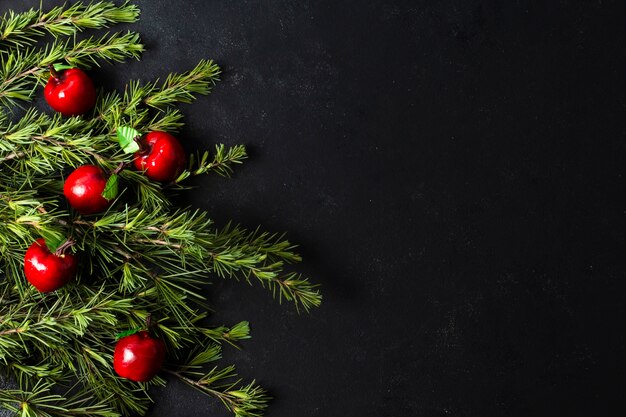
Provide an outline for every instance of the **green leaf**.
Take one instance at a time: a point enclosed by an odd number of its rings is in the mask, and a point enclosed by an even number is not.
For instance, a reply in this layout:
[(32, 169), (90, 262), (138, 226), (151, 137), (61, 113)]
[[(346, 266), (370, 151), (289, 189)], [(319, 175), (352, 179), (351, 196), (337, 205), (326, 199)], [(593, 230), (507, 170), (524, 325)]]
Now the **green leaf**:
[(135, 129), (129, 126), (122, 126), (117, 128), (117, 134), (118, 140), (122, 149), (126, 153), (134, 153), (140, 150), (139, 145), (135, 139), (137, 137), (141, 134)]
[(66, 64), (62, 64), (56, 63), (58, 64), (53, 64), (55, 71), (61, 71), (74, 68), (76, 67), (71, 65)]
[(104, 190), (102, 193), (102, 197), (109, 201), (114, 199), (117, 197), (119, 189), (119, 177), (117, 174), (113, 174), (108, 179)]
[(44, 239), (47, 246), (50, 252), (54, 253), (61, 244), (63, 244), (66, 240), (65, 236), (59, 232), (51, 230), (45, 229), (40, 229), (40, 233)]
[(123, 332), (118, 333), (116, 336), (116, 341), (121, 339), (121, 338), (129, 336), (138, 332), (142, 330), (141, 326), (136, 328), (127, 330)]

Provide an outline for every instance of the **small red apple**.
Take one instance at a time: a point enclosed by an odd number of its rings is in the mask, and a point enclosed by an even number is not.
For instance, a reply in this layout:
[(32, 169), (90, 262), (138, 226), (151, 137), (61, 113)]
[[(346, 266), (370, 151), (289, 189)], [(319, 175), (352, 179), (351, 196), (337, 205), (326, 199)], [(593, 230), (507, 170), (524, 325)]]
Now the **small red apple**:
[(141, 331), (122, 338), (118, 341), (114, 351), (113, 361), (114, 369), (119, 376), (138, 382), (146, 382), (152, 379), (160, 370), (165, 357), (165, 345), (163, 341), (154, 337), (147, 331)]
[(183, 170), (186, 163), (186, 155), (184, 149), (176, 138), (168, 133), (160, 131), (149, 132), (142, 140), (141, 145), (141, 150), (135, 153), (134, 165), (137, 169), (144, 172), (147, 177), (155, 181), (166, 182), (172, 182)]
[(48, 104), (56, 111), (61, 113), (65, 116), (73, 116), (85, 114), (94, 107), (96, 100), (96, 90), (92, 81), (86, 73), (76, 67), (58, 72), (51, 69), (51, 75), (44, 89), (44, 96)]
[(24, 271), (27, 279), (39, 292), (51, 292), (63, 286), (75, 276), (77, 268), (77, 262), (75, 257), (71, 254), (59, 254), (51, 253), (46, 244), (44, 238), (39, 238), (31, 245), (26, 252), (24, 260)]
[(107, 209), (112, 202), (104, 198), (102, 194), (106, 186), (107, 178), (103, 170), (97, 166), (91, 165), (83, 165), (72, 172), (65, 181), (64, 186), (64, 194), (72, 207), (82, 214), (93, 214), (101, 212)]

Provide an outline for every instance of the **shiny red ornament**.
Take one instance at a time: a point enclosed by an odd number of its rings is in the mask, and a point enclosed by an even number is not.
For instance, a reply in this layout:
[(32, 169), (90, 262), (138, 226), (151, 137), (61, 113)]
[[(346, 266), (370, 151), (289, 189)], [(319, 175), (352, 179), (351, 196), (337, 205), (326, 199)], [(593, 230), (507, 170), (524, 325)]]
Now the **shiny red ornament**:
[(24, 259), (24, 270), (26, 278), (39, 292), (49, 292), (54, 291), (60, 288), (70, 281), (76, 275), (77, 267), (77, 259), (71, 254), (57, 254), (50, 252), (43, 238), (40, 238), (31, 245), (26, 252)]
[(155, 181), (166, 182), (170, 182), (176, 179), (184, 169), (186, 164), (186, 154), (181, 144), (175, 137), (168, 133), (160, 131), (149, 132), (142, 140), (140, 151), (136, 152), (134, 162), (136, 169), (143, 171), (147, 177)]
[(59, 112), (65, 116), (73, 116), (85, 114), (94, 107), (96, 100), (96, 89), (90, 77), (84, 72), (76, 67), (62, 71), (55, 71), (51, 70), (51, 75), (44, 89), (44, 96), (46, 101), (55, 111)]
[(83, 165), (72, 172), (67, 178), (64, 184), (64, 194), (71, 206), (81, 214), (93, 214), (105, 211), (113, 201), (106, 200), (102, 195), (107, 183), (106, 175), (102, 169), (93, 165)]
[(161, 368), (165, 357), (165, 345), (163, 341), (154, 337), (147, 331), (141, 331), (122, 338), (118, 341), (114, 351), (113, 361), (114, 369), (118, 375), (124, 378), (139, 382), (146, 382), (154, 378)]

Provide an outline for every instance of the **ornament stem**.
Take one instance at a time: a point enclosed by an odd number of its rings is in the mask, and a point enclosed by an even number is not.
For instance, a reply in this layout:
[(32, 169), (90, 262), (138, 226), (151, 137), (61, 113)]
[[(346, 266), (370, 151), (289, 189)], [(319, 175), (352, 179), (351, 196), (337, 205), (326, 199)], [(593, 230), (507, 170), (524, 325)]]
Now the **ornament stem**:
[(51, 64), (48, 66), (50, 74), (53, 78), (58, 79), (60, 78), (60, 74), (55, 69), (53, 64)]
[(55, 252), (55, 256), (60, 256), (64, 255), (66, 251), (70, 248), (75, 245), (76, 241), (72, 238), (68, 238), (64, 243), (59, 246)]
[(113, 171), (112, 175), (116, 175), (118, 174), (128, 166), (128, 163), (126, 162), (121, 162), (115, 170)]
[(142, 136), (138, 135), (133, 138), (133, 139), (137, 144), (139, 147), (138, 153), (141, 154), (145, 154), (149, 152), (150, 151), (150, 147), (142, 140)]

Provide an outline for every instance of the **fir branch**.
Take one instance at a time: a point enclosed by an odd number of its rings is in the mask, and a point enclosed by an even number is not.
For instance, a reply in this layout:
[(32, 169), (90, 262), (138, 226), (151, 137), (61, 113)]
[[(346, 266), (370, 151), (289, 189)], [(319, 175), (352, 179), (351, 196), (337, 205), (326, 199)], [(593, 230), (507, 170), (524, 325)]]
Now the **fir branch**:
[(146, 131), (158, 131), (175, 132), (180, 130), (184, 126), (182, 113), (177, 109), (170, 107), (152, 117), (142, 128)]
[(34, 172), (42, 174), (48, 174), (52, 172), (58, 172), (67, 166), (76, 167), (81, 165), (87, 159), (102, 163), (106, 162), (106, 154), (112, 155), (118, 148), (104, 135), (93, 135), (89, 129), (89, 123), (80, 117), (63, 118), (58, 114), (52, 117), (31, 109), (17, 122), (9, 124), (4, 129), (0, 128), (0, 164), (6, 165), (10, 164), (11, 169), (20, 172)]
[[(100, 99), (96, 106), (96, 123), (103, 122), (99, 127), (99, 132), (114, 132), (117, 127), (124, 125), (130, 126), (140, 131), (145, 130), (153, 130), (174, 131), (182, 127), (180, 111), (170, 109), (170, 106), (181, 102), (188, 103), (192, 101), (199, 95), (205, 95), (210, 93), (214, 84), (219, 80), (220, 68), (212, 61), (201, 61), (198, 65), (188, 72), (177, 74), (171, 74), (163, 85), (159, 85), (158, 82), (143, 84), (138, 81), (130, 81), (125, 90), (123, 96), (118, 93), (110, 93)], [(164, 113), (151, 117), (148, 109), (156, 109)]]
[(69, 342), (75, 337), (82, 337), (91, 326), (114, 332), (119, 320), (119, 316), (133, 307), (131, 299), (113, 299), (110, 295), (106, 296), (103, 287), (98, 291), (89, 294), (84, 298), (75, 294), (67, 293), (63, 296), (59, 297), (50, 305), (42, 304), (43, 296), (31, 292), (30, 299), (19, 303), (6, 309), (0, 317), (0, 357), (11, 357), (16, 351), (17, 347), (21, 346), (24, 352), (37, 352), (46, 353), (50, 346), (58, 346)]
[(310, 308), (320, 306), (322, 297), (317, 285), (310, 283), (307, 279), (296, 273), (283, 273), (285, 264), (300, 262), (301, 257), (292, 250), (296, 248), (280, 235), (271, 234), (257, 230), (250, 232), (237, 226), (233, 227), (229, 224), (215, 236), (213, 241), (214, 249), (210, 252), (212, 263), (212, 270), (222, 277), (245, 278), (249, 283), (251, 277), (256, 278), (262, 286), (268, 288), (282, 303), (283, 299), (293, 302), (298, 310), (302, 306), (307, 312)]
[(297, 273), (283, 273), (285, 264), (300, 262), (302, 258), (293, 251), (294, 246), (280, 235), (265, 233), (258, 230), (250, 232), (239, 227), (228, 225), (221, 230), (211, 229), (212, 221), (202, 212), (175, 211), (168, 215), (157, 212), (148, 212), (128, 207), (124, 210), (110, 213), (93, 222), (74, 223), (83, 229), (75, 229), (82, 248), (100, 251), (109, 261), (124, 262), (129, 260), (122, 254), (110, 251), (109, 246), (124, 245), (131, 253), (137, 251), (144, 258), (173, 276), (185, 271), (174, 265), (192, 266), (200, 274), (214, 272), (223, 277), (243, 277), (249, 282), (253, 276), (281, 300), (292, 301), (297, 308), (309, 309), (321, 305), (321, 295), (317, 287)]
[(260, 387), (253, 381), (247, 385), (240, 385), (240, 379), (230, 383), (223, 382), (237, 377), (233, 365), (222, 369), (214, 368), (209, 372), (203, 376), (197, 379), (187, 376), (185, 372), (166, 369), (164, 371), (176, 377), (182, 381), (203, 393), (216, 397), (222, 402), (229, 411), (233, 412), (236, 417), (262, 417), (270, 399), (265, 390)]
[(250, 338), (250, 331), (249, 324), (246, 320), (242, 322), (238, 323), (230, 328), (223, 326), (205, 330), (204, 334), (217, 343), (225, 342), (237, 347), (236, 342)]
[(185, 103), (189, 103), (193, 101), (197, 95), (205, 95), (210, 93), (213, 87), (219, 79), (221, 72), (220, 68), (211, 60), (202, 60), (195, 68), (188, 72), (180, 74), (173, 74), (169, 75), (161, 87), (157, 88), (155, 83), (149, 86), (149, 93), (144, 96), (143, 100), (148, 106), (160, 109), (179, 102)]
[(130, 31), (125, 33), (116, 33), (104, 35), (100, 38), (91, 37), (87, 39), (83, 39), (66, 52), (63, 58), (68, 64), (79, 67), (89, 69), (95, 66), (101, 66), (99, 61), (112, 62), (122, 62), (129, 58), (133, 58), (137, 59), (145, 49), (140, 42), (139, 35)]
[(119, 23), (131, 23), (137, 21), (139, 14), (139, 8), (126, 2), (122, 5), (118, 6), (111, 2), (98, 2), (86, 5), (79, 3), (69, 6), (65, 5), (54, 8), (46, 12), (34, 9), (19, 13), (9, 10), (0, 19), (0, 42), (10, 46), (22, 48), (34, 44), (38, 39), (47, 33), (56, 37), (65, 36), (71, 36), (85, 29), (97, 29), (106, 28)]
[(234, 171), (233, 166), (238, 164), (242, 164), (247, 157), (246, 148), (242, 145), (230, 146), (227, 151), (223, 144), (215, 145), (215, 150), (213, 158), (209, 160), (210, 154), (207, 150), (202, 155), (198, 154), (197, 156), (191, 155), (188, 168), (182, 173), (179, 176), (172, 184), (168, 184), (168, 186), (177, 185), (190, 177), (212, 172), (224, 177), (230, 177)]
[(74, 417), (78, 416), (101, 417), (119, 417), (120, 413), (110, 407), (107, 401), (96, 401), (86, 396), (64, 396), (52, 393), (53, 383), (39, 380), (32, 388), (23, 384), (17, 389), (4, 390), (0, 391), (0, 407), (25, 417)]
[[(21, 277), (23, 269), (23, 259), (24, 253), (22, 248), (29, 246), (37, 238), (43, 236), (54, 238), (62, 237), (63, 233), (58, 224), (67, 214), (52, 210), (43, 217), (43, 210), (44, 203), (52, 208), (56, 207), (53, 198), (42, 199), (37, 196), (36, 190), (6, 190), (8, 183), (0, 181), (0, 251), (3, 261), (2, 270), (5, 274), (5, 281), (14, 284), (21, 294), (25, 295), (25, 285)], [(22, 184), (23, 188), (28, 184)]]
[[(14, 365), (4, 370), (11, 372), (16, 380), (28, 378), (36, 368), (41, 368), (41, 360), (57, 365), (63, 371), (63, 377), (70, 371), (79, 382), (90, 388), (91, 395), (103, 402), (112, 405), (123, 414), (145, 413), (150, 400), (142, 386), (132, 388), (114, 376), (111, 368), (112, 354), (112, 336), (120, 326), (118, 320), (137, 314), (145, 316), (145, 312), (138, 311), (129, 300), (116, 300), (110, 287), (102, 287), (101, 291), (91, 292), (86, 288), (81, 288), (79, 293), (68, 293), (49, 304), (50, 296), (43, 296), (32, 292), (25, 298), (33, 301), (23, 301), (4, 311), (4, 316), (0, 316), (0, 322), (4, 333), (0, 340), (0, 357), (13, 360)], [(38, 373), (38, 377), (57, 381), (56, 373), (45, 370)], [(17, 332), (10, 328), (19, 324)], [(158, 379), (154, 382), (158, 384), (163, 382)]]
[(8, 54), (0, 55), (0, 106), (8, 107), (15, 106), (21, 101), (28, 101), (32, 98), (37, 85), (43, 84), (45, 74), (47, 74), (49, 65), (64, 61), (71, 65), (87, 69), (100, 65), (100, 61), (107, 62), (120, 62), (129, 58), (138, 58), (145, 48), (140, 42), (139, 35), (133, 32), (121, 33), (108, 34), (98, 38), (91, 37), (77, 42), (70, 40), (63, 41), (58, 40), (41, 49), (37, 48), (28, 48), (15, 50)]

